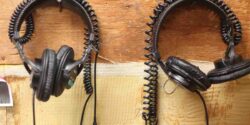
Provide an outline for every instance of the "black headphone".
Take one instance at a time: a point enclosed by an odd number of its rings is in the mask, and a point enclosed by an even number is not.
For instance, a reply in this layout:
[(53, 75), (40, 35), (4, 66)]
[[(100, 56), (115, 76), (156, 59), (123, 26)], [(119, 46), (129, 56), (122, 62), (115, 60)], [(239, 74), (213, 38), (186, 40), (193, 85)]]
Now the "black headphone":
[[(52, 0), (27, 0), (27, 1), (19, 5), (15, 12), (13, 13), (11, 21), (9, 28), (9, 34), (11, 41), (15, 44), (21, 58), (24, 63), (26, 69), (31, 75), (31, 79), (32, 83), (31, 86), (36, 92), (36, 96), (38, 100), (43, 101), (48, 101), (51, 95), (60, 96), (63, 92), (65, 88), (70, 89), (73, 85), (76, 78), (82, 70), (83, 66), (90, 54), (93, 49), (98, 50), (98, 31), (97, 20), (96, 16), (94, 12), (89, 5), (85, 0), (64, 0), (60, 1)], [(29, 40), (32, 35), (34, 27), (33, 21), (31, 14), (35, 9), (39, 7), (42, 3), (46, 3), (54, 5), (58, 5), (58, 4), (62, 7), (67, 7), (75, 11), (80, 14), (83, 20), (84, 20), (88, 27), (87, 39), (89, 43), (82, 58), (78, 60), (74, 60), (74, 51), (71, 47), (64, 45), (61, 47), (57, 53), (53, 50), (49, 49), (45, 49), (40, 59), (35, 59), (35, 62), (33, 62), (24, 54), (23, 45)], [(26, 33), (23, 37), (20, 37), (19, 32), (21, 25), (26, 18)]]
[[(143, 86), (146, 87), (144, 99), (145, 99), (144, 103), (146, 106), (144, 107), (143, 118), (145, 120), (146, 124), (155, 125), (158, 123), (157, 116), (157, 97), (158, 75), (158, 63), (163, 70), (165, 74), (169, 76), (170, 79), (183, 86), (189, 90), (193, 92), (197, 92), (201, 98), (203, 102), (205, 109), (207, 111), (204, 100), (198, 91), (199, 90), (204, 91), (208, 89), (211, 85), (211, 83), (218, 83), (227, 81), (235, 79), (247, 74), (250, 73), (250, 64), (248, 60), (244, 61), (235, 53), (234, 46), (238, 44), (241, 40), (242, 36), (242, 31), (240, 22), (236, 16), (233, 12), (223, 1), (219, 0), (196, 0), (198, 1), (208, 6), (214, 10), (218, 13), (221, 19), (221, 34), (224, 41), (229, 47), (225, 58), (215, 62), (216, 68), (210, 72), (209, 72), (208, 76), (204, 73), (197, 67), (186, 61), (177, 57), (172, 56), (168, 58), (165, 64), (161, 59), (160, 54), (158, 50), (158, 41), (160, 29), (164, 21), (171, 11), (178, 6), (188, 2), (194, 2), (195, 0), (164, 0), (164, 2), (158, 5), (154, 10), (154, 16), (151, 16), (152, 22), (147, 24), (150, 28), (150, 30), (145, 32), (148, 36), (146, 40), (147, 45), (146, 49), (149, 53), (144, 56), (149, 60), (144, 64), (149, 67), (145, 71), (149, 76), (144, 78), (149, 82)], [(206, 123), (208, 124), (208, 116), (206, 112)], [(243, 69), (247, 67), (249, 69)]]
[(197, 67), (186, 61), (177, 57), (172, 56), (168, 58), (165, 64), (161, 61), (157, 43), (158, 43), (159, 30), (163, 22), (163, 19), (168, 15), (170, 11), (178, 5), (182, 3), (187, 0), (175, 0), (175, 2), (171, 3), (168, 8), (163, 11), (159, 16), (153, 28), (152, 40), (153, 46), (153, 54), (163, 70), (169, 77), (177, 83), (192, 91), (198, 90), (205, 91), (210, 87), (212, 83), (219, 83), (228, 81), (233, 80), (250, 73), (250, 60), (243, 60), (240, 56), (236, 54), (234, 47), (240, 42), (242, 33), (241, 30), (241, 26), (240, 22), (237, 18), (232, 12), (224, 3), (220, 6), (221, 1), (213, 2), (209, 0), (200, 0), (215, 8), (221, 17), (222, 23), (222, 35), (224, 40), (228, 45), (228, 49), (225, 58), (215, 61), (215, 69), (209, 72), (208, 76), (204, 73)]

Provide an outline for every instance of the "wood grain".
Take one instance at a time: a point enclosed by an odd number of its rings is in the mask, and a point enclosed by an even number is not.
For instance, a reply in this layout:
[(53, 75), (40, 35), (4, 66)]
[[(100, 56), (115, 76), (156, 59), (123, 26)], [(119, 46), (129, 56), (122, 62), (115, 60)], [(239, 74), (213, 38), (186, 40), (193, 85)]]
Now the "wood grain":
[[(145, 23), (149, 21), (149, 15), (152, 15), (152, 10), (160, 0), (127, 0), (126, 2), (119, 0), (89, 0), (90, 4), (92, 5), (98, 16), (101, 33), (100, 33), (102, 41), (101, 47), (100, 58), (101, 58), (109, 62), (120, 62), (145, 61), (143, 49), (145, 45), (144, 41), (145, 37), (144, 31), (148, 29)], [(160, 37), (160, 50), (164, 57), (171, 55), (177, 55), (184, 58), (199, 60), (207, 60), (212, 61), (222, 57), (226, 46), (224, 44), (221, 39), (219, 32), (219, 20), (217, 15), (209, 9), (203, 6), (198, 6), (197, 3), (179, 8), (169, 16), (166, 24), (162, 29)], [(31, 42), (25, 46), (27, 54), (32, 58), (40, 57), (44, 48), (48, 47), (53, 49), (58, 50), (62, 44), (66, 44), (72, 46), (76, 52), (77, 57), (81, 56), (83, 45), (83, 24), (79, 16), (72, 12), (65, 9), (61, 14), (57, 7), (39, 8), (34, 14), (35, 18), (36, 30)], [(1, 6), (0, 13), (0, 33), (1, 37), (0, 42), (2, 43), (0, 47), (2, 51), (0, 54), (0, 64), (19, 64), (21, 63), (18, 55), (14, 55), (16, 52), (9, 40), (7, 34), (8, 25), (11, 14), (15, 8), (15, 7), (21, 0), (10, 1), (0, 1)], [(250, 57), (249, 41), (250, 29), (249, 27), (250, 23), (249, 13), (250, 4), (248, 0), (224, 0), (235, 12), (241, 21), (244, 29), (244, 37), (241, 44), (237, 48), (240, 53), (247, 57)]]
[[(145, 60), (143, 49), (145, 45), (144, 41), (145, 37), (144, 32), (149, 28), (144, 24), (149, 21), (148, 16), (152, 14), (152, 9), (162, 0), (89, 0), (89, 1), (97, 13), (100, 25), (102, 44), (101, 43), (100, 59), (106, 63), (115, 63), (112, 65), (100, 64), (98, 70), (98, 121), (100, 121), (100, 125), (144, 125), (141, 115), (142, 111), (144, 74), (142, 70), (146, 69), (142, 63), (124, 64), (119, 63), (132, 62), (141, 62)], [(166, 23), (161, 29), (160, 42), (160, 51), (163, 56), (176, 55), (187, 59), (212, 61), (223, 56), (226, 47), (222, 41), (219, 32), (219, 23), (218, 16), (212, 11), (205, 7), (201, 7), (196, 4), (192, 4), (185, 7), (177, 8), (177, 10), (171, 14)], [(17, 5), (22, 0), (0, 0), (0, 41), (1, 45), (0, 64), (5, 64), (0, 66), (0, 75), (5, 77), (11, 85), (14, 97), (14, 108), (0, 108), (0, 125), (32, 125), (31, 96), (32, 91), (29, 87), (29, 78), (22, 65), (10, 66), (14, 64), (21, 64), (19, 57), (9, 40), (7, 35), (10, 16)], [(31, 58), (40, 57), (44, 48), (48, 47), (53, 49), (58, 50), (63, 43), (72, 46), (76, 53), (76, 58), (81, 56), (83, 45), (83, 29), (84, 25), (79, 16), (68, 10), (64, 10), (61, 14), (57, 8), (50, 7), (46, 8), (43, 7), (34, 12), (35, 18), (36, 28), (34, 36), (30, 42), (25, 47), (27, 55)], [(202, 93), (207, 101), (209, 112), (211, 125), (249, 125), (250, 121), (250, 91), (249, 76), (241, 79), (220, 85), (215, 85), (206, 92)], [(199, 98), (195, 94), (180, 88), (172, 95), (165, 94), (162, 88), (163, 84), (167, 79), (161, 71), (160, 75), (159, 96), (159, 125), (200, 125), (204, 124), (204, 112)], [(52, 97), (48, 103), (37, 102), (37, 117), (39, 125), (72, 125), (79, 124), (82, 105), (86, 96), (84, 90), (81, 77), (79, 77), (76, 84), (72, 89), (67, 91), (59, 98)], [(236, 49), (246, 57), (249, 57), (250, 48), (250, 16), (250, 0), (224, 0), (235, 12), (241, 21), (243, 26), (244, 34), (242, 42)], [(86, 124), (91, 124), (93, 112), (92, 108), (93, 104), (93, 99), (91, 99), (87, 111), (86, 119)], [(211, 63), (197, 63), (197, 65), (206, 72), (213, 67)], [(173, 89), (174, 85), (170, 80), (167, 89)]]

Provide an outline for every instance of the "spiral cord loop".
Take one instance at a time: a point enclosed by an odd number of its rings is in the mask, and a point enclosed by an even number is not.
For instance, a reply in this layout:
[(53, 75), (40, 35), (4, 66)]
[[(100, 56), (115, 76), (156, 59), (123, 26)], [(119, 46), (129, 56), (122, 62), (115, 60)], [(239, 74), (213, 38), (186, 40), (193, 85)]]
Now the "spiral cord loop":
[[(89, 29), (85, 28), (85, 39), (84, 46), (85, 44), (84, 51), (84, 52), (86, 51), (88, 46), (92, 44), (97, 50), (98, 52), (99, 50), (99, 43), (100, 45), (99, 36), (99, 30), (97, 17), (94, 11), (87, 1), (85, 0), (76, 0), (84, 7), (85, 7), (89, 14), (91, 18), (92, 23), (94, 27), (94, 33), (95, 41), (90, 41), (89, 35), (90, 35)], [(88, 95), (89, 95), (87, 99), (84, 104), (83, 108), (82, 113), (80, 124), (81, 125), (84, 123), (84, 118), (85, 110), (90, 98), (93, 94), (94, 90), (96, 91), (96, 87), (95, 85), (93, 89), (92, 83), (91, 70), (92, 69), (91, 66), (92, 56), (90, 53), (87, 58), (86, 64), (85, 62), (83, 65), (83, 81), (85, 90)], [(97, 124), (96, 107), (96, 92), (95, 94), (94, 111), (94, 118), (93, 124)], [(94, 83), (96, 83), (96, 77), (94, 77)], [(94, 71), (94, 76), (96, 76), (96, 71)], [(95, 64), (97, 60), (95, 58)], [(96, 64), (94, 68), (96, 69)], [(97, 51), (96, 53), (98, 53)], [(84, 55), (84, 53), (82, 54)]]
[[(90, 43), (89, 38), (90, 33), (88, 29), (86, 27), (85, 30), (85, 40), (84, 45), (85, 45), (84, 49), (84, 53), (85, 51), (90, 44), (91, 44), (97, 49), (99, 49), (99, 33), (98, 22), (97, 17), (94, 11), (90, 5), (89, 4), (89, 3), (84, 0), (76, 0), (83, 6), (86, 8), (87, 8), (88, 12), (91, 17), (92, 22), (94, 26), (94, 29), (95, 39), (94, 43)], [(87, 58), (87, 60), (85, 64), (83, 64), (83, 72), (84, 74), (83, 79), (85, 90), (87, 94), (92, 94), (93, 92), (92, 82), (91, 75), (91, 62), (92, 58), (90, 53)]]
[[(87, 60), (85, 64), (83, 64), (83, 74), (84, 72), (83, 81), (86, 93), (88, 94), (92, 94), (93, 92), (92, 82), (91, 75), (91, 54), (89, 54), (87, 58)], [(88, 29), (84, 29), (86, 30), (85, 37), (86, 35), (85, 39), (86, 41), (84, 42), (85, 48), (84, 46), (84, 50), (86, 50), (88, 45), (90, 45), (88, 35), (89, 37)]]
[(234, 29), (234, 31), (232, 34), (232, 30), (230, 26), (229, 28), (229, 25), (222, 24), (221, 27), (221, 33), (224, 41), (228, 44), (233, 40), (236, 46), (240, 42), (242, 38), (242, 28), (241, 24), (239, 20), (232, 10), (228, 7), (224, 1), (220, 0), (210, 0), (219, 6), (223, 11), (224, 9), (224, 13), (225, 11), (228, 17), (230, 23), (231, 21)]
[[(87, 11), (88, 9), (88, 12), (91, 18), (92, 23), (94, 27), (95, 40), (94, 43), (90, 43), (93, 44), (96, 49), (99, 49), (99, 43), (100, 45), (99, 36), (99, 30), (97, 17), (94, 10), (92, 8), (90, 4), (89, 6), (89, 3), (85, 0), (77, 0), (82, 6), (86, 8)], [(89, 40), (88, 36), (89, 34), (88, 29), (84, 29), (88, 32), (85, 33), (86, 37), (85, 38), (86, 41)], [(88, 45), (88, 43), (86, 43), (84, 44)]]
[[(30, 15), (25, 19), (26, 23), (25, 22), (26, 26), (25, 32), (23, 36), (19, 38), (15, 38), (16, 36), (15, 31), (16, 27), (15, 29), (15, 23), (17, 22), (17, 18), (18, 16), (21, 12), (31, 0), (26, 0), (28, 1), (24, 1), (17, 6), (13, 14), (12, 15), (9, 26), (8, 34), (10, 39), (14, 39), (12, 38), (16, 39), (14, 40), (22, 44), (24, 44), (28, 42), (31, 38), (34, 31), (34, 23), (32, 15)], [(20, 30), (20, 27), (16, 28), (19, 30)]]
[(144, 49), (149, 53), (144, 55), (147, 59), (148, 61), (144, 64), (149, 68), (145, 70), (148, 76), (144, 78), (147, 82), (148, 83), (143, 86), (145, 86), (145, 90), (143, 91), (147, 94), (144, 97), (144, 103), (143, 101), (144, 107), (143, 118), (146, 122), (146, 125), (156, 125), (157, 123), (157, 96), (158, 78), (158, 69), (157, 62), (154, 58), (152, 50), (153, 50), (152, 45), (152, 39), (153, 27), (159, 16), (163, 10), (165, 6), (165, 4), (159, 4), (154, 10), (154, 16), (150, 16), (152, 22), (146, 24), (149, 26), (150, 30), (146, 31), (147, 38), (145, 41), (147, 45), (146, 46)]

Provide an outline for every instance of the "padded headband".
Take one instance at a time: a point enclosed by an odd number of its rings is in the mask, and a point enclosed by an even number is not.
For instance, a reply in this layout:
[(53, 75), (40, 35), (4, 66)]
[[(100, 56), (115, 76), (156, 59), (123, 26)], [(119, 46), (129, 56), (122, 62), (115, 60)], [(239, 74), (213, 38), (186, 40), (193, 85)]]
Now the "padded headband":
[[(45, 3), (51, 5), (55, 5), (59, 4), (56, 0), (28, 0), (27, 4), (25, 6), (21, 11), (19, 15), (18, 15), (16, 19), (16, 23), (15, 23), (13, 28), (14, 32), (14, 39), (16, 38), (20, 38), (19, 32), (18, 32), (24, 20), (25, 19), (36, 9), (41, 6), (42, 3)], [(61, 3), (60, 3), (62, 7), (67, 7), (73, 10), (78, 13), (85, 22), (87, 24), (90, 35), (95, 32), (95, 27), (93, 23), (91, 15), (93, 13), (89, 13), (89, 10), (86, 9), (89, 9), (87, 4), (83, 6), (81, 5), (85, 3), (84, 2), (83, 0), (82, 4), (80, 0), (62, 0)], [(89, 38), (91, 38), (90, 36)]]
[[(232, 22), (232, 20), (239, 22), (238, 20), (229, 8), (222, 2), (217, 3), (209, 0), (200, 0), (200, 2), (202, 2), (209, 7), (215, 10), (219, 15), (221, 19), (222, 23), (222, 25), (230, 26), (229, 32), (231, 33), (229, 34), (223, 34), (224, 39), (227, 44), (231, 42), (236, 42), (237, 45), (240, 40), (241, 40), (241, 26), (236, 23)], [(156, 19), (152, 28), (152, 40), (151, 38), (153, 49), (152, 47), (153, 54), (155, 58), (158, 62), (161, 67), (164, 71), (166, 74), (167, 72), (164, 64), (161, 60), (160, 55), (158, 49), (158, 40), (159, 36), (160, 28), (162, 25), (164, 20), (174, 8), (183, 4), (186, 2), (190, 1), (192, 0), (171, 0), (171, 2), (168, 2), (168, 4), (166, 8), (165, 8), (161, 11), (157, 11), (155, 12), (158, 17), (157, 16), (157, 21)], [(229, 15), (226, 13), (230, 13), (232, 17), (232, 18), (227, 16)], [(231, 38), (226, 38), (226, 36), (227, 35)], [(228, 30), (228, 28), (224, 29), (221, 30)], [(222, 31), (222, 33), (226, 32), (227, 31)], [(231, 31), (232, 28), (235, 31)], [(227, 19), (230, 18), (232, 19)]]

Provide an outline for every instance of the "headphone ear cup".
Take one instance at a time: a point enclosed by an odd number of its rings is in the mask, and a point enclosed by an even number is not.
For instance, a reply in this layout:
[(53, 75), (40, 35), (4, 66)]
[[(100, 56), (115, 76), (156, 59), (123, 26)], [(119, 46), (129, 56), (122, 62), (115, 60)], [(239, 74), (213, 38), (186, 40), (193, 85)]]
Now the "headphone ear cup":
[(179, 84), (180, 84), (191, 91), (199, 90), (204, 91), (208, 89), (211, 85), (205, 73), (202, 72), (199, 68), (184, 60), (177, 57), (169, 57), (167, 61), (166, 66), (168, 73), (169, 77), (173, 80)]
[(64, 70), (68, 63), (69, 64), (74, 62), (74, 52), (73, 48), (70, 47), (66, 45), (65, 45), (63, 46), (59, 49), (59, 50), (57, 54), (57, 71), (55, 79), (55, 83), (53, 93), (53, 95), (57, 97), (61, 95), (63, 92), (65, 88), (70, 88), (68, 87), (67, 87), (69, 79), (64, 76)]
[(226, 82), (231, 80), (235, 80), (246, 75), (250, 73), (250, 60), (243, 60), (238, 62), (234, 64), (230, 64), (226, 65), (222, 59), (220, 60), (215, 61), (215, 66), (216, 68), (208, 73), (208, 77), (211, 83), (221, 83)]
[[(39, 84), (40, 78), (40, 72), (35, 72), (31, 70), (31, 87), (35, 92), (37, 89)], [(42, 66), (41, 61), (41, 59), (37, 59), (36, 57), (35, 61), (35, 65), (38, 67), (41, 67)]]
[(49, 49), (45, 49), (42, 56), (41, 63), (41, 70), (40, 74), (39, 81), (37, 88), (37, 94), (36, 92), (37, 99), (44, 102), (49, 100), (50, 96), (52, 93), (54, 82), (55, 75), (56, 69), (56, 55), (54, 51)]

